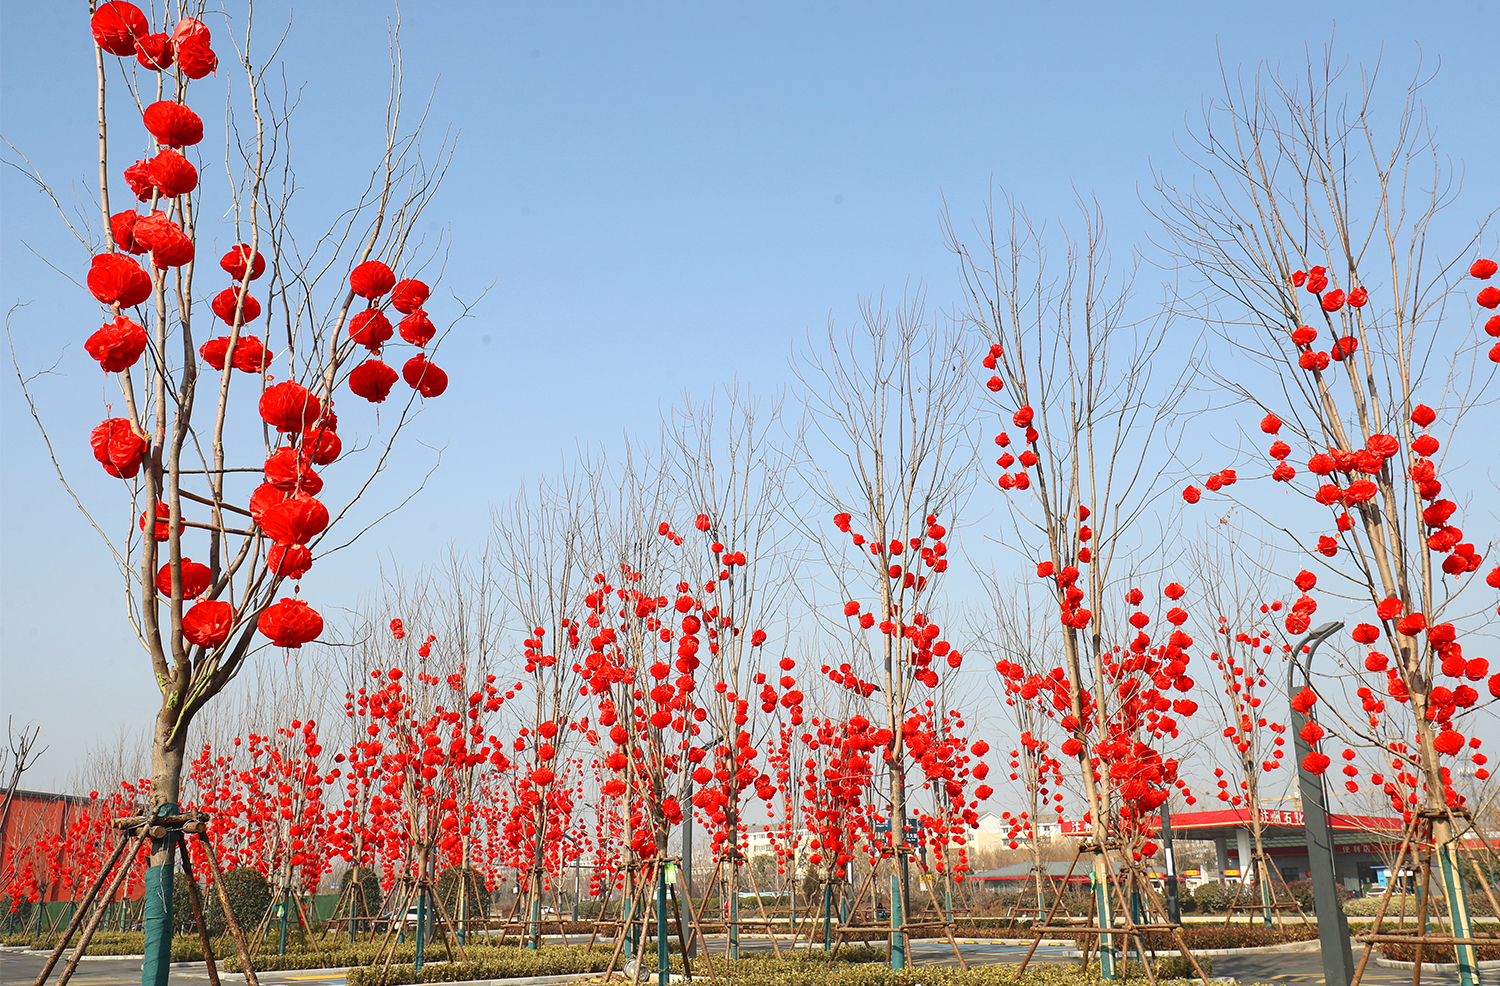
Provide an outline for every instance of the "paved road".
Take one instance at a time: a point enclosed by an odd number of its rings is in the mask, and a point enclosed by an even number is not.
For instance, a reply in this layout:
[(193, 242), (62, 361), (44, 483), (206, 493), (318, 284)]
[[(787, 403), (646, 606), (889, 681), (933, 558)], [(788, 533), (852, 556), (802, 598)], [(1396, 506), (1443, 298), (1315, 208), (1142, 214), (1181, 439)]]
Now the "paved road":
[[(1214, 977), (1230, 977), (1242, 983), (1270, 983), (1279, 986), (1326, 986), (1319, 954), (1313, 951), (1213, 957)], [(79, 986), (131, 986), (140, 982), (141, 962), (140, 958), (98, 959), (83, 960), (71, 981)], [(1023, 957), (1027, 946), (994, 942), (961, 943), (960, 947), (970, 965), (1015, 964)], [(0, 985), (26, 986), (34, 981), (44, 962), (44, 957), (6, 951), (0, 954)], [(258, 977), (265, 986), (344, 986), (344, 972), (302, 970), (258, 973)], [(956, 965), (950, 945), (940, 940), (914, 941), (911, 955), (917, 964)], [(1371, 962), (1362, 981), (1370, 986), (1403, 986), (1412, 982), (1411, 970), (1381, 968)], [(206, 986), (208, 979), (203, 965), (172, 967), (170, 981), (181, 986)], [(1448, 986), (1459, 983), (1456, 973), (1440, 973), (1424, 967), (1422, 982), (1434, 986)], [(1041, 947), (1033, 961), (1051, 964), (1067, 962), (1067, 948)], [(224, 986), (244, 986), (244, 976), (220, 972)], [(745, 941), (745, 951), (771, 951), (767, 941)], [(710, 935), (708, 942), (716, 954), (722, 954), (724, 943)]]

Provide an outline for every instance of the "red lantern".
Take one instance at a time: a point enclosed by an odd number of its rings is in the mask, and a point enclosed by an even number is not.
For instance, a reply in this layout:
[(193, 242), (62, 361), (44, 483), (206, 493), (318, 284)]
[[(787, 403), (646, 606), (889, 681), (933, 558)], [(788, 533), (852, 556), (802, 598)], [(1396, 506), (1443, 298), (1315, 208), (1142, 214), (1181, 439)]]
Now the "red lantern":
[(326, 507), (318, 500), (310, 496), (294, 496), (282, 502), (265, 506), (262, 510), (259, 522), (266, 535), (274, 541), (289, 544), (304, 544), (327, 528), (329, 521), (329, 514)]
[(398, 326), (401, 337), (404, 341), (419, 347), (424, 347), (435, 336), (435, 327), (425, 312), (419, 309), (406, 315), (400, 322)]
[(137, 40), (134, 48), (137, 59), (141, 65), (150, 70), (162, 71), (170, 67), (174, 59), (174, 49), (170, 37), (164, 33), (147, 35)]
[[(235, 317), (240, 292), (238, 288), (231, 287), (225, 289), (216, 295), (211, 305), (213, 311), (224, 323), (232, 327), (236, 324)], [(254, 297), (246, 293), (239, 324), (247, 324), (258, 318), (261, 313), (261, 306)]]
[(279, 490), (267, 482), (258, 487), (252, 494), (249, 501), (248, 508), (252, 519), (256, 524), (260, 524), (264, 511), (274, 505), (284, 502), (287, 498), (286, 492)]
[[(212, 579), (211, 571), (208, 566), (183, 557), (182, 564), (182, 590), (184, 599), (192, 599), (202, 594), (210, 586)], [(155, 584), (160, 593), (170, 596), (172, 587), (171, 564), (162, 565), (157, 574)]]
[(124, 176), (133, 193), (137, 196), (138, 201), (149, 201), (157, 193), (151, 181), (150, 171), (151, 159), (141, 159), (125, 169)]
[(383, 402), (388, 396), (398, 377), (395, 370), (380, 360), (369, 360), (356, 367), (350, 374), (349, 385), (352, 392), (373, 403)]
[(348, 332), (350, 337), (374, 353), (378, 353), (383, 343), (392, 337), (393, 330), (388, 320), (380, 310), (372, 307), (358, 313), (349, 321)]
[(248, 244), (239, 244), (226, 253), (221, 259), (220, 265), (235, 281), (243, 281), (246, 268), (246, 259), (253, 254), (253, 261), (250, 266), (251, 281), (257, 279), (264, 273), (266, 262), (263, 254), (252, 250)]
[(387, 265), (379, 261), (368, 261), (355, 267), (350, 276), (350, 285), (355, 294), (368, 299), (373, 300), (391, 291), (395, 283), (395, 276)]
[(159, 143), (174, 147), (190, 146), (199, 143), (203, 137), (203, 124), (198, 115), (184, 104), (164, 100), (153, 103), (143, 112), (143, 124)]
[(221, 645), (227, 638), (233, 626), (235, 614), (230, 603), (219, 600), (201, 600), (184, 613), (182, 621), (183, 637), (191, 644), (211, 650)]
[(419, 354), (407, 361), (403, 368), (403, 376), (406, 382), (424, 397), (436, 397), (444, 393), (448, 385), (448, 375), (437, 366), (428, 362), (423, 354)]
[(316, 495), (322, 488), (323, 482), (311, 468), (306, 454), (293, 447), (285, 446), (275, 451), (266, 461), (264, 468), (265, 481), (277, 489)]
[(336, 433), (330, 428), (320, 424), (306, 431), (303, 437), (303, 449), (315, 465), (328, 465), (337, 459), (341, 452), (341, 441)]
[(122, 57), (134, 54), (136, 41), (150, 33), (149, 22), (137, 6), (124, 0), (105, 0), (91, 17), (92, 34), (99, 47), (111, 54)]
[[(156, 520), (153, 526), (153, 540), (159, 543), (167, 541), (169, 537), (169, 526), (170, 508), (168, 504), (162, 501), (158, 501), (156, 507)], [(139, 519), (140, 530), (145, 531), (147, 513), (143, 511)], [(178, 533), (180, 534), (183, 528), (182, 520), (179, 520)]]
[(195, 250), (192, 240), (178, 230), (178, 234), (152, 252), (153, 266), (161, 270), (183, 266), (194, 261)]
[(318, 637), (323, 629), (323, 618), (304, 601), (287, 597), (263, 611), (257, 623), (258, 630), (276, 645), (291, 649), (296, 649)]
[(193, 191), (198, 183), (198, 174), (194, 166), (180, 153), (174, 150), (168, 149), (160, 152), (151, 162), (149, 171), (152, 183), (163, 196), (170, 197), (187, 194)]
[(112, 215), (110, 221), (112, 238), (119, 250), (134, 254), (144, 253), (146, 249), (135, 244), (132, 231), (134, 225), (140, 218), (139, 214), (132, 210), (128, 210)]
[(188, 78), (195, 80), (203, 78), (217, 69), (218, 58), (211, 48), (211, 35), (209, 29), (199, 19), (185, 16), (179, 20), (172, 36), (179, 67)]
[[(258, 337), (246, 335), (237, 338), (232, 363), (233, 368), (246, 372), (261, 372), (273, 358), (273, 354), (265, 348)], [(205, 342), (199, 351), (201, 357), (216, 370), (223, 371), (230, 341), (229, 336), (221, 336)]]
[(131, 478), (136, 475), (146, 452), (147, 446), (145, 439), (135, 432), (127, 418), (113, 418), (106, 420), (92, 430), (90, 440), (95, 457), (109, 474), (117, 478)]
[(131, 307), (140, 304), (149, 298), (152, 292), (152, 278), (131, 257), (118, 253), (107, 253), (94, 256), (87, 279), (87, 284), (92, 294), (102, 303), (116, 307)]
[(396, 284), (392, 293), (391, 304), (397, 311), (407, 315), (412, 314), (421, 308), (430, 295), (430, 289), (424, 282), (414, 279), (403, 279)]
[(310, 569), (313, 560), (310, 550), (300, 544), (287, 544), (277, 543), (269, 550), (267, 558), (267, 567), (276, 576), (298, 580)]
[(218, 64), (217, 55), (207, 45), (189, 42), (178, 47), (176, 51), (178, 63), (185, 75), (191, 79), (200, 79), (215, 71)]
[(147, 336), (142, 326), (122, 315), (116, 314), (114, 321), (101, 327), (85, 342), (85, 347), (90, 356), (97, 360), (106, 372), (118, 372), (133, 366), (139, 359), (147, 345)]
[(263, 393), (259, 402), (259, 411), (263, 420), (284, 434), (299, 433), (318, 421), (322, 410), (321, 402), (304, 387), (294, 381), (287, 381), (269, 388)]
[(174, 231), (180, 233), (180, 227), (169, 220), (161, 210), (155, 210), (148, 215), (138, 218), (132, 226), (132, 238), (136, 245), (147, 250), (152, 250), (172, 240)]

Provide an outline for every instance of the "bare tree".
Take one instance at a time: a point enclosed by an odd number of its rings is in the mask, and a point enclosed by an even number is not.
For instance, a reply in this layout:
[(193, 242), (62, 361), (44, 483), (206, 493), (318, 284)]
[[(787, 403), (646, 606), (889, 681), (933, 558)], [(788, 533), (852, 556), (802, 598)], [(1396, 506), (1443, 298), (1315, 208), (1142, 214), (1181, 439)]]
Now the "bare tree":
[[(1160, 577), (1173, 541), (1146, 529), (1147, 512), (1161, 492), (1157, 477), (1170, 458), (1170, 421), (1182, 398), (1181, 378), (1162, 382), (1154, 372), (1170, 336), (1171, 322), (1152, 307), (1139, 319), (1132, 305), (1134, 266), (1115, 271), (1098, 207), (1081, 204), (1082, 235), (1051, 234), (1011, 201), (998, 214), (993, 205), (975, 231), (977, 246), (971, 249), (950, 223), (947, 231), (969, 295), (965, 316), (990, 349), (982, 360), (996, 412), (1003, 415), (995, 442), (1014, 525), (1001, 540), (1022, 546), (1059, 608), (1064, 681), (1046, 675), (1055, 702), (1064, 706), (1062, 753), (1076, 760), (1092, 831), (1100, 928), (1111, 928), (1113, 871), (1102, 848), (1114, 838), (1134, 848), (1122, 859), (1128, 875), (1146, 847), (1138, 818), (1148, 805), (1159, 803), (1179, 780), (1162, 747), (1192, 710), (1180, 700), (1169, 700), (1173, 682), (1186, 683), (1189, 638), (1175, 627), (1180, 607), (1168, 611), (1167, 641), (1154, 647), (1138, 581)], [(1175, 582), (1163, 590), (1173, 603), (1184, 593)], [(1111, 948), (1102, 949), (1106, 975), (1113, 975)]]
[[(846, 539), (836, 547), (809, 530), (810, 539), (823, 544), (828, 571), (846, 603), (843, 630), (857, 677), (879, 683), (879, 691), (863, 695), (883, 719), (891, 850), (896, 859), (896, 904), (891, 909), (892, 928), (899, 928), (910, 909), (909, 876), (904, 844), (910, 759), (904, 752), (902, 732), (918, 684), (933, 689), (939, 682), (934, 657), (956, 670), (962, 657), (941, 635), (932, 609), (947, 561), (947, 528), (970, 485), (967, 378), (962, 365), (962, 334), (948, 320), (929, 321), (920, 294), (905, 298), (889, 312), (879, 299), (862, 302), (860, 323), (846, 330), (830, 325), (826, 339), (810, 345), (799, 361), (801, 396), (813, 419), (802, 452), (813, 493), (834, 512), (834, 522)], [(904, 935), (897, 933), (893, 967), (905, 965)], [(874, 605), (858, 621), (860, 595), (873, 595)], [(839, 461), (840, 468), (824, 471), (813, 463)], [(878, 625), (878, 637), (866, 632)]]
[[(311, 467), (341, 459), (332, 400), (346, 380), (358, 395), (382, 400), (398, 374), (375, 359), (356, 367), (362, 347), (376, 354), (395, 331), (377, 306), (413, 253), (409, 233), (432, 199), (452, 151), (446, 140), (435, 157), (423, 152), (422, 121), (402, 112), (399, 47), (392, 33), (392, 75), (383, 154), (351, 205), (322, 236), (307, 241), (292, 228), (296, 179), (288, 158), (294, 100), (281, 86), (275, 45), (262, 57), (251, 8), (230, 28), (229, 52), (243, 85), (229, 100), (222, 181), (187, 159), (203, 138), (203, 121), (186, 103), (218, 62), (200, 4), (178, 2), (167, 9), (173, 39), (149, 59), (134, 47), (161, 38), (132, 4), (112, 3), (95, 10), (98, 148), (98, 224), (72, 227), (93, 261), (87, 283), (111, 319), (85, 347), (118, 384), (121, 415), (107, 419), (90, 436), (96, 461), (121, 480), (130, 503), (129, 526), (113, 531), (105, 513), (82, 501), (62, 464), (75, 461), (43, 430), (65, 488), (103, 539), (125, 580), (128, 615), (160, 694), (152, 745), (151, 812), (171, 815), (180, 801), (188, 729), (196, 714), (234, 679), (263, 638), (293, 648), (319, 635), (322, 618), (298, 597), (277, 598), (313, 563), (314, 552), (337, 550), (326, 538), (388, 465), (394, 441), (423, 396), (441, 393), (447, 378), (420, 357), (406, 365), (412, 398), (384, 420), (385, 432), (341, 457), (369, 464), (363, 476), (342, 478), (332, 511), (314, 496), (324, 484)], [(170, 936), (172, 838), (153, 845), (147, 977), (164, 984)], [(197, 261), (208, 260), (216, 216), (227, 216), (223, 230), (239, 242), (220, 263), (233, 283), (208, 301), (196, 283)], [(142, 143), (148, 130), (152, 156), (123, 170), (131, 191), (153, 211), (111, 213), (111, 193), (120, 182), (111, 154)], [(429, 289), (409, 279), (394, 296), (397, 309), (419, 311)], [(435, 329), (426, 315), (402, 323), (402, 337), (430, 348)], [(38, 423), (44, 419), (33, 381), (16, 369)], [(280, 338), (252, 336), (249, 326), (262, 316)], [(124, 86), (112, 95), (106, 90), (115, 54)], [(244, 481), (258, 473), (267, 481), (253, 492)], [(212, 339), (215, 319), (227, 324), (229, 334)], [(130, 254), (150, 253), (145, 270)], [(274, 368), (283, 379), (272, 387), (266, 376)]]
[[(1493, 213), (1475, 215), (1457, 235), (1438, 218), (1458, 198), (1459, 186), (1420, 101), (1422, 71), (1389, 101), (1378, 94), (1376, 72), (1349, 78), (1330, 47), (1296, 73), (1264, 65), (1243, 78), (1225, 73), (1225, 91), (1205, 107), (1204, 118), (1184, 150), (1192, 182), (1159, 179), (1160, 216), (1173, 250), (1198, 287), (1181, 305), (1216, 328), (1219, 340), (1206, 372), (1272, 443), (1258, 459), (1275, 483), (1236, 488), (1237, 500), (1255, 510), (1302, 574), (1284, 626), (1293, 638), (1309, 631), (1318, 605), (1313, 590), (1366, 618), (1349, 635), (1370, 652), (1334, 671), (1368, 675), (1361, 715), (1321, 717), (1345, 738), (1380, 750), (1370, 779), (1409, 820), (1419, 813), (1444, 867), (1452, 868), (1464, 798), (1451, 784), (1450, 758), (1463, 757), (1479, 695), (1468, 683), (1488, 676), (1488, 661), (1462, 655), (1462, 643), (1491, 636), (1495, 622), (1492, 593), (1479, 586), (1482, 537), (1466, 537), (1458, 526), (1463, 484), (1475, 483), (1482, 503), (1492, 479), (1473, 476), (1451, 452), (1466, 438), (1485, 450), (1495, 371), (1480, 356), (1487, 342), (1474, 328), (1487, 310), (1468, 307), (1459, 279), (1487, 309), (1500, 300), (1495, 288), (1481, 289), (1497, 264), (1475, 256)], [(1270, 505), (1255, 495), (1275, 490), (1278, 505), (1290, 495), (1301, 509), (1272, 518)], [(1331, 759), (1316, 750), (1309, 760), (1320, 771)], [(1318, 689), (1297, 700), (1308, 712)], [(1488, 317), (1489, 334), (1500, 332), (1500, 321)], [(1399, 724), (1386, 736), (1381, 721)]]
[[(783, 522), (792, 505), (788, 494), (793, 456), (776, 441), (781, 428), (781, 396), (759, 401), (737, 385), (727, 386), (708, 401), (696, 402), (687, 397), (670, 412), (665, 428), (667, 468), (676, 507), (692, 517), (694, 546), (681, 570), (711, 614), (705, 667), (718, 701), (704, 693), (698, 701), (707, 713), (701, 745), (712, 752), (693, 772), (700, 778), (692, 809), (708, 822), (714, 858), (728, 864), (723, 871), (730, 912), (730, 957), (737, 957), (740, 943), (739, 899), (743, 853), (745, 800), (762, 786), (763, 768), (747, 772), (749, 751), (769, 752), (779, 739), (779, 726), (800, 727), (802, 693), (791, 676), (796, 663), (789, 650), (789, 632), (795, 623), (787, 609), (798, 567), (792, 528)], [(744, 722), (738, 702), (754, 693), (759, 682), (762, 716)], [(784, 712), (793, 721), (788, 726), (773, 719)]]

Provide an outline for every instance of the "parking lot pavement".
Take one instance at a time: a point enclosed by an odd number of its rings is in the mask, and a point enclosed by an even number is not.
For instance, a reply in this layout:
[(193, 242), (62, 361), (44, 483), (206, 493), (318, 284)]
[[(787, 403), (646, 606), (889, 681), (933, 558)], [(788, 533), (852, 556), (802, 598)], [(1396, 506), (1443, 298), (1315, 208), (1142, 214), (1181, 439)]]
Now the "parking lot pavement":
[[(1319, 954), (1315, 951), (1213, 956), (1213, 977), (1230, 978), (1242, 983), (1268, 983), (1277, 986), (1326, 986)], [(71, 982), (83, 986), (133, 986), (140, 982), (141, 958), (95, 958), (81, 962)], [(963, 939), (959, 947), (970, 965), (1016, 964), (1021, 960), (1029, 946), (1010, 942)], [(42, 956), (10, 951), (0, 952), (0, 986), (26, 986), (34, 982), (46, 959)], [(297, 970), (281, 972), (262, 972), (257, 976), (265, 986), (344, 986), (344, 970)], [(911, 954), (915, 965), (957, 965), (957, 961), (947, 941), (930, 939), (913, 942)], [(1362, 981), (1370, 986), (1405, 986), (1413, 981), (1411, 970), (1382, 968), (1371, 962)], [(184, 986), (203, 986), (209, 981), (203, 965), (173, 966), (169, 981)], [(1068, 964), (1069, 946), (1040, 946), (1032, 962), (1043, 964)], [(1424, 968), (1422, 981), (1429, 986), (1448, 986), (1459, 983), (1457, 974)], [(741, 943), (743, 952), (771, 952), (770, 940), (750, 938)], [(709, 936), (704, 942), (714, 955), (722, 955), (726, 944), (722, 936)], [(220, 971), (220, 977), (225, 986), (244, 986), (244, 976)], [(814, 945), (814, 955), (822, 946)]]

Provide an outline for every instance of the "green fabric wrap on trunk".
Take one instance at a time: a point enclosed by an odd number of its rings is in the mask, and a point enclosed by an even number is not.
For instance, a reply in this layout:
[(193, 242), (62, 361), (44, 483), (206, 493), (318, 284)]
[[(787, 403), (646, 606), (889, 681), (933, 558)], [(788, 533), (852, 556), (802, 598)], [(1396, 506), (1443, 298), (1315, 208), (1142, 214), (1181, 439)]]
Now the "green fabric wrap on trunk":
[[(174, 860), (173, 852), (180, 832), (169, 830), (164, 839), (151, 839), (153, 856), (165, 849), (167, 862), (161, 865), (148, 868), (145, 875), (145, 892), (143, 903), (144, 956), (142, 974), (142, 986), (168, 986), (173, 934)], [(159, 806), (155, 813), (159, 815), (172, 815), (181, 811), (177, 803), (167, 803)]]
[(150, 868), (146, 871), (143, 919), (145, 942), (142, 981), (143, 986), (167, 986), (171, 959), (173, 920), (173, 888), (174, 866), (169, 864)]

